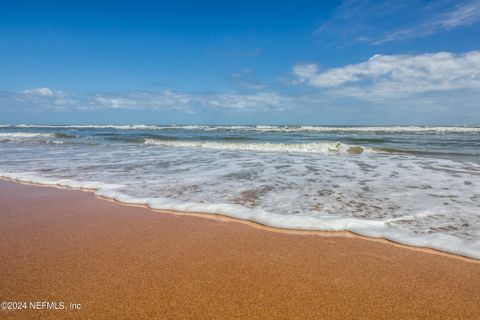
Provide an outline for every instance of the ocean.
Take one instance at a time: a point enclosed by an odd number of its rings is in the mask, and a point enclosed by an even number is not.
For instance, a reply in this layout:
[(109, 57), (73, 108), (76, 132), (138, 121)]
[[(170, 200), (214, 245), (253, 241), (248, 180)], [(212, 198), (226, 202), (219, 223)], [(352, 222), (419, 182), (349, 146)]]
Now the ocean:
[(225, 215), (279, 228), (334, 231), (347, 230), (364, 236), (383, 238), (403, 244), (431, 248), (480, 260), (480, 126), (435, 127), (419, 126), (169, 126), (144, 125), (66, 126), (2, 125), (0, 129), (0, 176), (26, 182), (96, 190), (96, 194), (127, 203), (145, 204), (152, 208)]

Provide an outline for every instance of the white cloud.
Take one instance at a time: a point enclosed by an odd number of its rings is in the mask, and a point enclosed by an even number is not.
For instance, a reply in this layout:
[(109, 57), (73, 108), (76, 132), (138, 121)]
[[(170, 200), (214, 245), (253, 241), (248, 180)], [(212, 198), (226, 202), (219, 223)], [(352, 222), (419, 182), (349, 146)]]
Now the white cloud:
[(60, 97), (64, 95), (62, 91), (56, 91), (51, 89), (47, 87), (43, 87), (41, 88), (37, 88), (24, 90), (22, 93), (25, 95), (29, 96), (44, 97), (52, 97), (56, 96)]
[(112, 94), (108, 95), (102, 95), (98, 94), (92, 98), (87, 98), (87, 103), (93, 107), (105, 107), (115, 109), (161, 109), (159, 108), (176, 109), (191, 112), (189, 105), (192, 98), (185, 94), (175, 92), (168, 90), (161, 92), (143, 92), (139, 91), (135, 92), (131, 92), (124, 95), (116, 95)]
[(401, 1), (391, 0), (380, 1), (368, 0), (344, 0), (331, 17), (325, 21), (315, 30), (314, 34), (319, 37), (333, 35), (344, 43), (350, 39), (359, 42), (364, 42), (377, 45), (389, 42), (402, 41), (431, 35), (440, 32), (449, 31), (458, 28), (470, 26), (480, 22), (480, 0), (435, 0), (425, 1), (405, 0)]
[(294, 66), (293, 70), (294, 74), (298, 77), (298, 81), (294, 81), (300, 83), (306, 82), (315, 77), (316, 77), (319, 69), (318, 65), (314, 64), (300, 64), (295, 66)]
[[(10, 108), (16, 110), (50, 110), (63, 109), (88, 111), (113, 109), (143, 111), (174, 110), (185, 113), (227, 111), (232, 113), (265, 112), (310, 112), (324, 108), (331, 110), (339, 106), (345, 110), (359, 106), (371, 106), (397, 108), (418, 108), (418, 110), (455, 110), (457, 101), (462, 104), (461, 109), (478, 115), (478, 101), (480, 101), (480, 51), (472, 51), (460, 54), (446, 52), (412, 55), (375, 55), (366, 61), (336, 68), (324, 69), (313, 63), (296, 65), (293, 69), (295, 80), (289, 82), (303, 85), (284, 87), (282, 93), (277, 91), (197, 92), (181, 92), (169, 90), (159, 91), (136, 91), (121, 93), (73, 93), (47, 88), (30, 89), (19, 92), (0, 92), (0, 108)], [(251, 74), (251, 69), (245, 69), (232, 77), (243, 79)]]
[(61, 90), (54, 90), (47, 87), (42, 87), (38, 88), (28, 89), (15, 93), (4, 93), (4, 100), (7, 95), (9, 98), (9, 103), (16, 103), (20, 105), (24, 105), (26, 108), (29, 104), (33, 109), (39, 109), (48, 107), (57, 109), (61, 109), (65, 108), (70, 107), (75, 104), (76, 101), (71, 94)]
[(314, 64), (296, 65), (293, 70), (298, 82), (321, 88), (340, 88), (345, 96), (403, 96), (416, 93), (442, 91), (459, 89), (480, 90), (480, 51), (472, 51), (462, 54), (456, 54), (445, 52), (417, 55), (376, 55), (365, 62), (327, 70), (320, 72), (318, 66)]
[(205, 96), (199, 96), (196, 98), (199, 103), (205, 106), (220, 109), (240, 110), (247, 111), (256, 111), (275, 110), (280, 111), (293, 107), (293, 100), (291, 97), (285, 96), (275, 93), (238, 94), (236, 93), (221, 93)]
[(144, 91), (136, 91), (119, 94), (109, 93), (99, 93), (75, 94), (47, 88), (39, 88), (37, 89), (28, 89), (17, 93), (9, 92), (0, 92), (0, 106), (14, 106), (24, 110), (74, 109), (83, 110), (115, 109), (122, 110), (177, 110), (187, 113), (193, 113), (200, 107), (208, 109), (238, 111), (264, 111), (271, 110), (280, 111), (293, 107), (295, 98), (271, 92), (241, 93), (230, 92), (224, 93), (189, 93), (166, 90), (158, 92)]
[(438, 22), (443, 28), (450, 29), (461, 26), (467, 26), (480, 21), (480, 1), (476, 0), (472, 0), (464, 3), (460, 3), (451, 11), (446, 13), (439, 17)]
[(137, 105), (136, 101), (124, 98), (115, 98), (99, 96), (94, 97), (94, 102), (99, 104), (105, 106), (112, 108), (128, 108)]
[(480, 21), (480, 0), (471, 1), (457, 4), (456, 6), (445, 12), (437, 13), (410, 27), (398, 29), (384, 35), (372, 43), (376, 45), (388, 42), (403, 40), (431, 35), (439, 31), (448, 31), (459, 27), (463, 27), (471, 25)]
[(191, 113), (199, 106), (221, 110), (251, 111), (272, 110), (283, 110), (292, 106), (292, 99), (275, 93), (257, 93), (251, 94), (229, 93), (182, 93), (165, 90), (167, 91), (157, 93), (153, 92), (134, 92), (124, 95), (97, 95), (88, 103), (94, 107), (105, 107), (117, 109), (154, 109), (165, 108), (181, 110)]

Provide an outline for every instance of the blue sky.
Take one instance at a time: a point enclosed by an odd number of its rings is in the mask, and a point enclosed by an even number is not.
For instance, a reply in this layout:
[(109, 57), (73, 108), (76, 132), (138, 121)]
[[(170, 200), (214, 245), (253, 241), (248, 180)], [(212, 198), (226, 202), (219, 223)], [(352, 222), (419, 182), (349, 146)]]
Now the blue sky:
[(12, 1), (2, 4), (0, 15), (0, 123), (109, 123), (210, 124), (480, 124), (480, 0), (392, 1), (244, 1), (235, 3), (223, 1), (201, 1), (149, 2), (140, 1), (96, 1)]

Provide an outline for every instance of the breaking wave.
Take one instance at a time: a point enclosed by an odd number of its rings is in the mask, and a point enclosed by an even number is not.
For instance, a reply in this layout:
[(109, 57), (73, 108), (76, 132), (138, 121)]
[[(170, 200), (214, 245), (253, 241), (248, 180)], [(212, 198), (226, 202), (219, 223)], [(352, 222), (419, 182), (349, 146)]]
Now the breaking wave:
[(312, 143), (294, 143), (290, 144), (280, 143), (245, 143), (231, 142), (227, 143), (221, 142), (199, 141), (182, 141), (150, 139), (145, 139), (145, 144), (152, 145), (156, 145), (170, 147), (177, 147), (204, 148), (222, 150), (236, 150), (262, 152), (280, 152), (293, 153), (297, 152), (302, 153), (327, 153), (359, 154), (372, 149), (361, 146), (357, 146), (349, 145), (338, 142), (334, 142), (328, 143), (324, 142)]
[(432, 133), (436, 134), (455, 133), (480, 133), (480, 126), (318, 126), (312, 125), (308, 126), (284, 125), (258, 125), (254, 126), (242, 125), (231, 126), (221, 125), (217, 126), (213, 125), (123, 125), (32, 125), (23, 124), (19, 125), (1, 125), (2, 128), (31, 128), (86, 129), (106, 129), (129, 130), (185, 130), (208, 131), (222, 131), (235, 130), (261, 132), (343, 132), (380, 133)]

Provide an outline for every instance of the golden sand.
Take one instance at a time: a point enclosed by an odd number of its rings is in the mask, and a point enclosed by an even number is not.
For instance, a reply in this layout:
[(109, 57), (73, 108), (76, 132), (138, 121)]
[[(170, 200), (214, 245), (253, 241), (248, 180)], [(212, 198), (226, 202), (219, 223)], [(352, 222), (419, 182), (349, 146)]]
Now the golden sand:
[[(0, 311), (0, 319), (46, 318), (51, 319), (138, 319), (147, 318), (170, 319), (410, 319), (480, 319), (480, 262), (423, 250), (415, 250), (381, 241), (373, 241), (343, 234), (330, 234), (291, 232), (273, 232), (230, 220), (206, 219), (199, 217), (157, 213), (145, 208), (131, 207), (99, 199), (90, 193), (44, 187), (28, 186), (12, 182), (0, 181), (0, 301), (64, 302), (66, 310), (32, 310)], [(70, 303), (81, 304), (81, 310), (67, 310)]]

